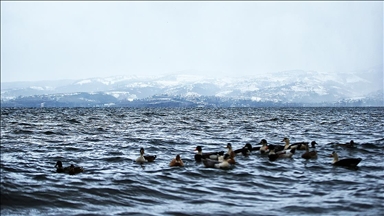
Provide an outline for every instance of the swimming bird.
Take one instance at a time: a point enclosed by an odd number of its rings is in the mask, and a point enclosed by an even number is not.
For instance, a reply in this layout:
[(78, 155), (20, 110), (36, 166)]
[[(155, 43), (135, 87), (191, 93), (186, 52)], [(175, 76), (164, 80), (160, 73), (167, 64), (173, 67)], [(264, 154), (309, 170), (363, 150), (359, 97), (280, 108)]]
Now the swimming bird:
[[(228, 162), (232, 164), (235, 164), (235, 153), (232, 149), (232, 147), (231, 143), (227, 143), (226, 149), (227, 147), (228, 149), (227, 153), (229, 156)], [(218, 159), (218, 161), (221, 161), (219, 162), (223, 161), (224, 157), (225, 156), (221, 156)]]
[(252, 145), (250, 143), (246, 143), (241, 149), (238, 149), (234, 151), (235, 154), (239, 154), (240, 153), (244, 156), (249, 156), (251, 153), (252, 149)]
[[(308, 143), (310, 142), (297, 142), (295, 143), (289, 145), (291, 146), (288, 146), (288, 149), (295, 148), (298, 150), (306, 150), (305, 144), (306, 145), (310, 144)], [(311, 147), (314, 148), (315, 148), (315, 145), (318, 144), (314, 141), (311, 142)]]
[(316, 148), (317, 143), (315, 142), (317, 141), (312, 141), (311, 143), (311, 147), (314, 148)]
[(204, 159), (208, 159), (206, 158), (217, 160), (220, 155), (224, 155), (224, 151), (219, 152), (203, 153), (202, 150), (202, 146), (197, 146), (195, 150), (196, 152), (197, 150), (197, 152), (194, 157), (196, 162), (201, 162), (203, 158)]
[[(284, 138), (281, 142), (285, 142), (286, 144), (284, 146), (282, 145), (268, 144), (267, 146), (267, 150), (268, 148), (270, 152), (271, 149), (274, 149), (275, 152), (278, 152), (288, 149), (289, 145), (290, 145), (289, 142), (290, 142), (288, 138)], [(265, 143), (267, 144), (266, 140), (264, 140), (266, 139), (262, 140), (261, 144)]]
[(281, 141), (284, 142), (285, 142), (284, 149), (284, 150), (288, 149), (292, 149), (294, 148), (298, 150), (305, 150), (305, 146), (303, 145), (308, 144), (310, 143), (306, 142), (299, 142), (291, 144), (290, 145), (290, 141), (288, 137), (287, 139), (286, 137)]
[(228, 149), (227, 154), (229, 154), (230, 158), (234, 158), (235, 156), (235, 154), (232, 148), (232, 147), (231, 143), (227, 143), (226, 149), (227, 147)]
[[(292, 143), (291, 145), (290, 140), (290, 139), (285, 137), (282, 141), (283, 142), (285, 142), (284, 149), (284, 150), (289, 149), (297, 148), (295, 149), (300, 150), (306, 150), (306, 149), (305, 145), (310, 143), (308, 142), (300, 142)], [(316, 141), (312, 141), (311, 143), (311, 147), (314, 148), (315, 148), (316, 143), (317, 145)]]
[(309, 149), (308, 144), (305, 144), (306, 152), (302, 154), (302, 158), (307, 159), (313, 159), (317, 158), (317, 152), (313, 150), (314, 151), (309, 151)]
[(220, 162), (215, 160), (205, 159), (203, 161), (205, 167), (210, 168), (228, 169), (232, 167), (232, 166), (229, 162), (230, 156), (229, 154), (225, 154), (223, 158), (223, 161)]
[(69, 167), (64, 168), (61, 161), (57, 161), (56, 165), (55, 163), (55, 168), (58, 170), (55, 170), (59, 173), (66, 172), (68, 172)]
[[(272, 144), (268, 144), (267, 146), (267, 150), (263, 153), (267, 153), (270, 152), (273, 148), (275, 152), (283, 151), (284, 150), (284, 146), (280, 145)], [(259, 153), (263, 154), (262, 152)]]
[(289, 138), (285, 137), (286, 138), (282, 138), (284, 139), (280, 142), (285, 142), (284, 149), (285, 150), (289, 148), (290, 146), (290, 142)]
[(140, 151), (140, 155), (136, 160), (136, 162), (141, 163), (149, 162), (153, 162), (155, 160), (157, 156), (155, 155), (144, 155), (145, 152), (143, 147), (142, 149), (141, 147)]
[(274, 148), (271, 148), (269, 152), (268, 157), (270, 161), (274, 161), (278, 159), (278, 154), (276, 154)]
[(77, 174), (84, 171), (85, 170), (81, 167), (76, 167), (72, 164), (68, 167), (63, 167), (62, 162), (60, 160), (55, 164), (55, 168), (57, 168), (56, 172), (57, 171), (59, 173), (67, 173), (71, 175)]
[(175, 158), (170, 162), (169, 166), (173, 167), (174, 166), (184, 166), (184, 164), (179, 154), (177, 154)]
[(268, 157), (270, 161), (274, 161), (278, 159), (279, 158), (291, 158), (294, 153), (295, 153), (296, 149), (294, 148), (289, 151), (287, 150), (275, 152), (275, 150), (272, 146), (272, 150), (271, 148), (270, 151), (268, 155)]
[(262, 144), (262, 145), (259, 150), (261, 154), (263, 154), (269, 152), (268, 147), (267, 143), (268, 144), (266, 139), (262, 139), (260, 143), (258, 144)]
[(339, 146), (347, 148), (352, 148), (356, 147), (354, 142), (352, 139), (351, 141), (344, 144), (336, 144)]
[(333, 165), (338, 166), (351, 167), (357, 167), (357, 166), (361, 161), (363, 159), (359, 158), (348, 158), (339, 160), (338, 155), (334, 150), (330, 156), (331, 157), (333, 157)]

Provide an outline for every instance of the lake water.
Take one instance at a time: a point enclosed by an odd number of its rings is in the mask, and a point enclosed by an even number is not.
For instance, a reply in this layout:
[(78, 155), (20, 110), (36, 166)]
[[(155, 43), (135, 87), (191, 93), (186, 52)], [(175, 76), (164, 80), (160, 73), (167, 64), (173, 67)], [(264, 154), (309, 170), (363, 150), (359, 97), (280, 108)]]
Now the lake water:
[[(384, 108), (228, 108), (222, 109), (112, 108), (1, 108), (1, 215), (231, 215), (308, 215), (312, 214), (329, 215), (384, 215)], [(236, 155), (237, 164), (230, 170), (207, 168), (193, 160), (197, 144), (203, 146), (203, 152), (214, 151), (226, 151), (225, 145), (230, 142), (235, 150), (248, 142), (257, 147), (262, 138), (273, 144), (282, 144), (283, 137), (289, 137), (292, 143), (315, 140), (317, 144), (318, 159), (306, 160), (300, 157), (304, 151), (297, 151), (291, 159), (281, 159), (272, 162), (258, 152), (254, 152), (248, 157)], [(363, 158), (357, 170), (332, 166), (331, 151), (336, 151), (340, 158), (355, 157)], [(73, 164), (84, 167), (84, 172), (76, 175), (57, 173), (54, 166), (58, 159), (66, 166)], [(146, 154), (156, 154), (157, 158), (154, 163), (138, 164), (133, 161), (138, 157), (141, 146), (145, 148)], [(185, 167), (168, 167), (169, 162), (179, 153), (185, 163)], [(355, 140), (356, 148), (346, 149), (333, 144), (349, 142)]]

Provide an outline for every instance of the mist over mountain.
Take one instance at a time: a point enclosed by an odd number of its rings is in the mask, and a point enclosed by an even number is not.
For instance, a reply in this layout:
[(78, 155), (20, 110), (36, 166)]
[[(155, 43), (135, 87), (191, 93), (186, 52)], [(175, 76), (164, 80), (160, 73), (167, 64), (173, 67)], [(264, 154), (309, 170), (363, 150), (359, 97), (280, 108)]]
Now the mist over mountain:
[(195, 75), (189, 72), (152, 77), (129, 76), (118, 76), (102, 78), (94, 78), (78, 80), (42, 81), (36, 82), (19, 82), (1, 83), (1, 106), (37, 107), (44, 106), (70, 106), (90, 107), (97, 106), (125, 106), (140, 107), (144, 106), (207, 107), (224, 107), (281, 106), (384, 106), (383, 85), (383, 73), (382, 66), (366, 70), (349, 73), (338, 73), (334, 74), (322, 72), (297, 70), (285, 71), (262, 75), (232, 78), (227, 77), (217, 78), (209, 78), (209, 76)]

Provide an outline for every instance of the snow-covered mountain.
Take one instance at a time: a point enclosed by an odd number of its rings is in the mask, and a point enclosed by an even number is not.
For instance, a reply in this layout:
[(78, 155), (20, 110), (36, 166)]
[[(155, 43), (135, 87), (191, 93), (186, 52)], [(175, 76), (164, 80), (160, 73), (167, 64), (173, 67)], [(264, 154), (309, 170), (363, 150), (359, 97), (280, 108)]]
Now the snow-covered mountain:
[(66, 80), (53, 82), (49, 81), (14, 83), (2, 83), (1, 90), (1, 96), (2, 104), (14, 100), (42, 95), (59, 98), (69, 95), (73, 98), (74, 93), (88, 93), (111, 96), (115, 100), (107, 100), (111, 103), (142, 100), (161, 95), (189, 98), (212, 97), (259, 102), (302, 103), (318, 104), (325, 103), (336, 103), (340, 101), (369, 99), (374, 100), (380, 105), (384, 105), (383, 90), (383, 71), (381, 66), (367, 70), (353, 73), (340, 73), (334, 74), (322, 72), (297, 70), (280, 72), (263, 75), (233, 78), (225, 77), (219, 78), (181, 73), (155, 77), (123, 76), (118, 76), (102, 78), (93, 78), (81, 80)]

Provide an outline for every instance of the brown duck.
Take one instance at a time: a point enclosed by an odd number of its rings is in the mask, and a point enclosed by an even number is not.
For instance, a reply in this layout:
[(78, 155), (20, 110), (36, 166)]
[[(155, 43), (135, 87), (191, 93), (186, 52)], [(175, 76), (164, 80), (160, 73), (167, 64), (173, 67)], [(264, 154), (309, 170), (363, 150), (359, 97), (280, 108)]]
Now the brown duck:
[(302, 158), (307, 159), (316, 159), (317, 157), (317, 152), (315, 150), (311, 151), (309, 151), (309, 149), (308, 144), (304, 144), (306, 152), (302, 154)]

